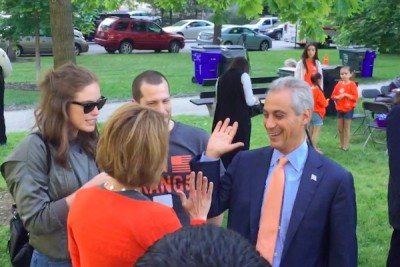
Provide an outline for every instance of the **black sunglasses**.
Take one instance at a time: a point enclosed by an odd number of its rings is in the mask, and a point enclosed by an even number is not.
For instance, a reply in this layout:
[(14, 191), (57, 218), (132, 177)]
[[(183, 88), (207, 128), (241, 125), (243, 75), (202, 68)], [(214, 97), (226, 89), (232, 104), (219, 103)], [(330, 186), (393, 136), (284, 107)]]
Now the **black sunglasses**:
[(98, 101), (94, 102), (81, 102), (71, 101), (72, 105), (73, 104), (79, 105), (83, 107), (83, 110), (85, 114), (89, 113), (94, 110), (95, 107), (97, 107), (99, 111), (102, 107), (103, 107), (107, 99), (106, 97), (102, 96), (101, 97)]

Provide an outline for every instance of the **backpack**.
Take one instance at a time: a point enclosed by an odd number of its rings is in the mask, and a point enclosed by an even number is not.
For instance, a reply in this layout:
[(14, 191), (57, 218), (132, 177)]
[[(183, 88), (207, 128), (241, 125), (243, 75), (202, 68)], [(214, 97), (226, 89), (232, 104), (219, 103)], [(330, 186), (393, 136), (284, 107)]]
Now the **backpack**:
[[(24, 227), (22, 221), (17, 211), (17, 207), (14, 203), (11, 208), (12, 213), (12, 217), (10, 220), (10, 237), (7, 248), (9, 253), (12, 266), (17, 267), (21, 267), (30, 266), (33, 251), (33, 247), (29, 243), (29, 235), (28, 231)], [(44, 143), (46, 147), (47, 172), (49, 174), (51, 166), (51, 155), (48, 143), (44, 140), (40, 132), (34, 132)]]

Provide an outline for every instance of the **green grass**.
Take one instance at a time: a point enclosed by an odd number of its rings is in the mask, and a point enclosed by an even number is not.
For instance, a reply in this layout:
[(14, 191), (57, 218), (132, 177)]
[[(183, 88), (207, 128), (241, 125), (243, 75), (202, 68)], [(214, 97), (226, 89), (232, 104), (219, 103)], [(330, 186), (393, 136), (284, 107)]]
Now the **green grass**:
[[(210, 88), (200, 86), (191, 82), (194, 70), (193, 64), (190, 53), (181, 53), (177, 54), (163, 53), (142, 53), (138, 54), (122, 55), (117, 54), (113, 55), (106, 54), (92, 55), (84, 55), (77, 57), (77, 63), (91, 70), (99, 76), (102, 94), (112, 101), (129, 99), (131, 94), (130, 91), (132, 81), (135, 76), (141, 72), (148, 69), (155, 69), (165, 74), (169, 81), (172, 95), (176, 96), (189, 95), (193, 95), (206, 90), (210, 90)], [(253, 52), (249, 52), (251, 68), (251, 76), (275, 76), (279, 67), (282, 67), (285, 59), (290, 58), (299, 59), (302, 50), (281, 50), (283, 51)], [(399, 55), (378, 55), (375, 63), (374, 74), (374, 78), (365, 79), (358, 79), (359, 82), (372, 82), (380, 80), (390, 80), (397, 76), (400, 72)], [(36, 104), (39, 98), (38, 92), (15, 90), (6, 90), (5, 102), (6, 108), (22, 106), (32, 106)], [(14, 71), (12, 76), (5, 81), (9, 83), (35, 83), (35, 66), (33, 61), (24, 60), (13, 64)], [(330, 64), (341, 64), (338, 51), (333, 49), (319, 51), (321, 59), (325, 54), (329, 54)], [(42, 75), (47, 70), (52, 68), (53, 61), (53, 57), (42, 57)]]
[[(350, 150), (348, 152), (344, 152), (338, 149), (338, 141), (336, 137), (336, 122), (335, 118), (327, 117), (321, 133), (319, 147), (323, 150), (324, 154), (338, 162), (353, 174), (355, 183), (357, 201), (358, 219), (358, 229), (357, 227), (359, 250), (359, 266), (384, 266), (387, 254), (391, 231), (387, 221), (387, 203), (386, 198), (388, 174), (388, 168), (387, 157), (384, 146), (368, 144), (364, 151), (362, 145), (365, 139), (365, 135), (357, 135), (352, 138)], [(252, 125), (251, 148), (256, 148), (264, 146), (269, 143), (262, 122), (262, 116), (258, 116), (252, 119)], [(178, 116), (177, 119), (182, 122), (202, 128), (209, 132), (211, 128), (211, 117)], [(3, 162), (4, 159), (27, 133), (13, 133), (8, 135), (9, 141), (8, 145), (4, 147), (0, 150), (0, 162)], [(6, 241), (8, 237), (7, 226), (0, 226), (0, 266), (6, 266), (1, 263), (7, 262), (8, 255), (4, 254), (2, 248), (6, 246)], [(2, 178), (0, 181), (0, 190), (5, 190), (6, 186)], [(355, 129), (357, 121), (353, 123), (353, 129)]]

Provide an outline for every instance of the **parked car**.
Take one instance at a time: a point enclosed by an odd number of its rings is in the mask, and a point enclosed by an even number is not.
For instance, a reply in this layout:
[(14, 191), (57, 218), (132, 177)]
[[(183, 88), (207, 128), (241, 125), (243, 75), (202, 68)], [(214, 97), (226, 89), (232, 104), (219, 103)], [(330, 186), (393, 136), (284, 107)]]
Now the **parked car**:
[(278, 24), (273, 27), (262, 32), (261, 33), (265, 34), (272, 38), (276, 40), (281, 40), (283, 33), (284, 24)]
[(96, 33), (95, 42), (100, 45), (103, 46), (108, 53), (113, 53), (118, 50), (122, 54), (127, 54), (131, 53), (133, 49), (142, 50), (154, 50), (158, 52), (162, 50), (167, 50), (172, 53), (178, 53), (185, 45), (184, 39), (181, 35), (165, 32), (158, 25), (153, 22), (142, 20), (131, 19), (127, 18), (109, 17), (101, 22)]
[(185, 39), (196, 39), (199, 33), (202, 31), (208, 30), (209, 31), (213, 31), (215, 25), (211, 22), (206, 20), (181, 20), (171, 26), (165, 27), (162, 29), (166, 32), (176, 33), (181, 35), (185, 37)]
[[(272, 39), (268, 36), (255, 32), (248, 28), (241, 26), (229, 26), (227, 27), (223, 27), (221, 31), (221, 44), (226, 45), (243, 45), (249, 50), (256, 50), (265, 51), (272, 47)], [(197, 42), (200, 44), (212, 44), (213, 38), (213, 32), (209, 31), (203, 31), (198, 35)]]
[[(23, 55), (30, 55), (35, 54), (35, 36), (23, 36), (16, 42), (16, 46), (15, 53), (17, 57)], [(82, 33), (74, 29), (74, 43), (75, 55), (80, 55), (80, 53), (88, 52), (89, 46), (83, 37)], [(43, 35), (39, 35), (40, 41), (40, 54), (52, 55), (53, 49), (52, 41), (52, 37)], [(5, 41), (7, 44), (6, 46), (8, 47), (8, 41)]]
[(271, 16), (267, 16), (265, 17), (259, 18), (251, 21), (250, 23), (243, 25), (243, 26), (251, 29), (255, 31), (256, 32), (264, 32), (270, 28), (280, 20), (276, 17)]
[(161, 17), (159, 16), (152, 15), (151, 13), (144, 11), (129, 11), (130, 17), (132, 18), (146, 20), (154, 22), (160, 25), (161, 23)]

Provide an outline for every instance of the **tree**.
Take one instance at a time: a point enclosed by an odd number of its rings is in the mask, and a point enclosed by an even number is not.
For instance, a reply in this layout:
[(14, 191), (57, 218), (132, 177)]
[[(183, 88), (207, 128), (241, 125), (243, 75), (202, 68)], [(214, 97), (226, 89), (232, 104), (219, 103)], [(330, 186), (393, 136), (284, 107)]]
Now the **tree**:
[(76, 58), (74, 52), (74, 40), (72, 17), (72, 6), (70, 0), (50, 0), (50, 17), (52, 37), (53, 49), (54, 63), (54, 67), (56, 68), (61, 65), (68, 62), (76, 63)]
[[(319, 41), (325, 40), (325, 34), (321, 26), (325, 24), (326, 20), (332, 12), (336, 12), (347, 16), (358, 10), (358, 0), (321, 0), (317, 1), (313, 0), (285, 1), (287, 0), (266, 0), (265, 4), (262, 0), (198, 0), (197, 3), (202, 6), (209, 8), (214, 11), (214, 20), (215, 25), (214, 32), (214, 43), (217, 43), (221, 32), (221, 26), (227, 18), (223, 15), (233, 4), (238, 6), (239, 14), (244, 16), (249, 19), (259, 16), (267, 5), (269, 12), (278, 14), (283, 21), (297, 22), (301, 25), (300, 30), (300, 36), (305, 37)], [(158, 6), (168, 9), (176, 10), (180, 6), (184, 5), (186, 1), (180, 0), (160, 0), (156, 2)]]
[(375, 0), (366, 0), (361, 3), (361, 9), (348, 18), (337, 17), (338, 24), (341, 26), (341, 33), (339, 38), (339, 42), (344, 45), (355, 44), (362, 44), (368, 47), (376, 49), (383, 53), (400, 53), (400, 5), (398, 0), (389, 0), (385, 1)]
[(48, 0), (33, 1), (13, 0), (0, 0), (0, 9), (5, 10), (7, 14), (12, 16), (3, 22), (7, 25), (3, 24), (1, 32), (6, 39), (9, 40), (9, 44), (8, 53), (12, 53), (13, 44), (20, 36), (29, 35), (35, 36), (35, 44), (36, 42), (35, 51), (36, 76), (37, 82), (40, 77), (40, 66), (39, 39), (41, 30), (45, 31), (48, 30), (49, 11)]

